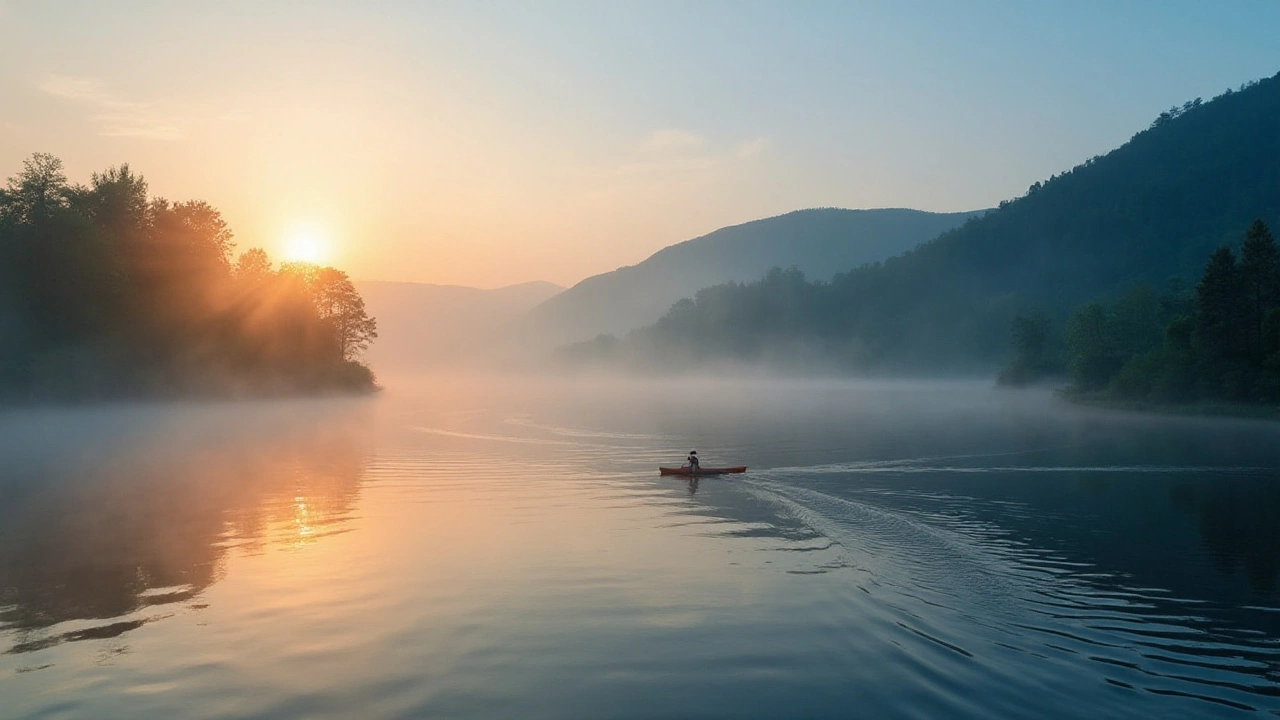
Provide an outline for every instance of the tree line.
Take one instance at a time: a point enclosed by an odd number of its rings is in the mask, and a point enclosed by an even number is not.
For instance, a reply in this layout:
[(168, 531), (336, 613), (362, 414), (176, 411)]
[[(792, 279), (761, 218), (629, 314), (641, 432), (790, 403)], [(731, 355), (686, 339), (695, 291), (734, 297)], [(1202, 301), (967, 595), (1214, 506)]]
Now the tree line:
[(1141, 284), (1113, 303), (1091, 302), (1070, 313), (1059, 335), (1044, 312), (1016, 317), (1012, 326), (1013, 362), (1000, 374), (1001, 383), (1020, 384), (1065, 371), (1072, 381), (1068, 393), (1118, 400), (1164, 403), (1218, 402), (1280, 404), (1280, 252), (1267, 225), (1259, 219), (1248, 227), (1238, 252), (1228, 245), (1213, 251), (1196, 286), (1189, 289), (1175, 282), (1160, 294)]
[(93, 174), (88, 185), (69, 183), (58, 157), (35, 153), (0, 191), (0, 398), (9, 401), (62, 400), (171, 395), (241, 395), (369, 390), (375, 387), (373, 373), (359, 358), (376, 336), (376, 326), (347, 275), (335, 268), (287, 262), (275, 268), (264, 250), (253, 248), (233, 259), (233, 233), (217, 210), (203, 201), (174, 202), (149, 195), (146, 181), (126, 164)]

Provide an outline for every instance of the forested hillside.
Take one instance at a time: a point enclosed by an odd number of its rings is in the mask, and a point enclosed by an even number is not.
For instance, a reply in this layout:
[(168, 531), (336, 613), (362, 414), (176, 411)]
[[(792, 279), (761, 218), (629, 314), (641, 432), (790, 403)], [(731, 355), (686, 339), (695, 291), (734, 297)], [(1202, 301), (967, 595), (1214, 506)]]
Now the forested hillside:
[(201, 201), (173, 202), (149, 196), (146, 181), (124, 164), (93, 175), (89, 186), (69, 183), (56, 157), (37, 153), (0, 191), (0, 401), (82, 400), (126, 397), (250, 395), (374, 389), (373, 375), (359, 357), (376, 336), (376, 325), (345, 272), (296, 262), (275, 269), (263, 250), (251, 249), (232, 260), (232, 232), (216, 209)]
[(1014, 360), (999, 376), (1003, 384), (1024, 384), (1065, 370), (1073, 382), (1066, 393), (1077, 398), (1165, 405), (1189, 403), (1251, 403), (1264, 405), (1280, 403), (1280, 251), (1267, 225), (1257, 220), (1244, 232), (1238, 254), (1232, 246), (1219, 247), (1206, 261), (1204, 271), (1194, 288), (1171, 286), (1161, 293), (1141, 283), (1113, 303), (1090, 302), (1073, 312), (1061, 329), (1041, 313), (1017, 318), (1013, 325)]
[(893, 371), (992, 370), (1007, 357), (1010, 322), (1015, 316), (1039, 310), (1058, 320), (1083, 302), (1116, 298), (1138, 281), (1161, 287), (1176, 277), (1193, 284), (1214, 248), (1238, 242), (1241, 230), (1258, 218), (1274, 228), (1280, 220), (1280, 79), (1279, 75), (1227, 92), (1208, 103), (1195, 99), (1164, 113), (1122, 147), (1033, 185), (1026, 194), (912, 251), (817, 283), (782, 271), (747, 285), (731, 284), (701, 291), (693, 301), (680, 303), (657, 323), (616, 344), (605, 339), (566, 351), (573, 358), (615, 355), (639, 362), (670, 364), (724, 357), (751, 360), (790, 356), (821, 357), (846, 368)]
[(637, 265), (590, 277), (542, 304), (532, 312), (525, 326), (535, 331), (534, 338), (553, 338), (560, 342), (588, 338), (600, 333), (621, 333), (654, 322), (679, 299), (693, 296), (700, 289), (724, 282), (754, 280), (773, 267), (796, 267), (816, 280), (828, 280), (836, 273), (897, 255), (954, 228), (981, 212), (933, 213), (907, 209), (853, 210), (817, 207), (728, 227), (664, 248)]

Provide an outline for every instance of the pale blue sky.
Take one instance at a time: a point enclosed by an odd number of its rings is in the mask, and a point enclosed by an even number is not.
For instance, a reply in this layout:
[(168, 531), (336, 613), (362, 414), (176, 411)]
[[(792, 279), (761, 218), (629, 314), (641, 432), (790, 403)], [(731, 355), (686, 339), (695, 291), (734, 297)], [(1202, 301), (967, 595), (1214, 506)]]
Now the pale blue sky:
[(60, 154), (74, 179), (125, 160), (147, 174), (157, 195), (204, 198), (224, 210), (243, 247), (259, 245), (278, 255), (288, 234), (303, 226), (324, 237), (334, 261), (361, 277), (493, 286), (537, 278), (567, 283), (638, 260), (666, 245), (727, 225), (808, 206), (905, 207), (947, 211), (993, 206), (1036, 181), (1122, 143), (1165, 108), (1280, 72), (1280, 2), (659, 2), (625, 3), (217, 2), (189, 8), (185, 3), (0, 0), (0, 173), (11, 175), (34, 150)]

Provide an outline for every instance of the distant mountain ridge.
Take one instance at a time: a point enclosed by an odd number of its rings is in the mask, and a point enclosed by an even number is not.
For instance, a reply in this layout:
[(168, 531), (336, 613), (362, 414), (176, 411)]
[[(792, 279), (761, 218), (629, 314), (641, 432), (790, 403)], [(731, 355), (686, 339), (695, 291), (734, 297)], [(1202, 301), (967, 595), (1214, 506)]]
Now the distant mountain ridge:
[(494, 289), (482, 289), (462, 286), (386, 281), (362, 281), (354, 283), (365, 301), (367, 313), (377, 320), (379, 337), (366, 354), (375, 370), (398, 371), (472, 363), (477, 355), (500, 338), (504, 327), (531, 308), (562, 291), (563, 287), (545, 281), (536, 281)]
[(1203, 102), (1198, 98), (1164, 113), (1120, 147), (1031, 186), (1026, 194), (903, 255), (837, 276), (828, 284), (813, 284), (785, 274), (748, 286), (721, 285), (680, 306), (633, 338), (631, 351), (663, 363), (724, 358), (756, 360), (795, 350), (835, 360), (841, 367), (892, 372), (989, 371), (1005, 360), (1012, 318), (1039, 309), (1059, 319), (1082, 302), (1115, 298), (1140, 281), (1158, 288), (1174, 278), (1189, 286), (1200, 275), (1215, 247), (1238, 244), (1254, 219), (1280, 228), (1280, 78), (1279, 74)]
[(802, 210), (722, 228), (708, 234), (664, 248), (638, 264), (587, 278), (532, 310), (524, 325), (542, 338), (556, 343), (589, 338), (600, 333), (620, 334), (657, 320), (676, 300), (692, 296), (701, 288), (728, 282), (755, 280), (774, 267), (797, 267), (809, 277), (827, 281), (835, 274), (900, 254), (987, 211), (936, 213), (907, 209), (866, 209), (819, 208)]

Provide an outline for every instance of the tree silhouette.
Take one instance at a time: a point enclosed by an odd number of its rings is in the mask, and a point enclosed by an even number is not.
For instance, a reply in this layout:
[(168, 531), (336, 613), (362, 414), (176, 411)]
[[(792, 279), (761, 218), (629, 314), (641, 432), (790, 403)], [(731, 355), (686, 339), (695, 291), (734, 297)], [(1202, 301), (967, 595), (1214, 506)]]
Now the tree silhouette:
[(240, 255), (234, 266), (234, 274), (237, 279), (251, 281), (263, 281), (272, 274), (272, 265), (266, 252), (259, 248), (251, 248)]
[(377, 336), (375, 319), (369, 317), (366, 313), (363, 300), (346, 274), (331, 267), (320, 267), (307, 274), (309, 288), (321, 320), (329, 327), (337, 348), (338, 357), (345, 361), (355, 361)]
[(1263, 341), (1263, 324), (1268, 310), (1280, 303), (1280, 257), (1274, 240), (1267, 226), (1260, 220), (1255, 220), (1248, 229), (1242, 247), (1242, 256), (1240, 266), (1245, 318), (1249, 336), (1249, 352), (1256, 363), (1264, 358)]
[(1200, 337), (1203, 341), (1205, 350), (1216, 359), (1227, 361), (1238, 359), (1243, 351), (1241, 345), (1243, 310), (1241, 276), (1235, 256), (1230, 248), (1223, 246), (1214, 251), (1196, 288)]
[(7, 223), (37, 225), (48, 221), (54, 212), (67, 207), (70, 191), (61, 160), (50, 154), (37, 153), (23, 163), (23, 170), (17, 175), (9, 179), (6, 188), (0, 192), (0, 218)]
[(234, 236), (219, 211), (203, 201), (174, 202), (149, 196), (146, 180), (125, 164), (93, 174), (89, 186), (69, 185), (58, 158), (36, 153), (0, 192), (0, 399), (21, 401), (141, 395), (307, 392), (331, 389), (366, 390), (374, 387), (372, 372), (357, 360), (376, 335), (376, 327), (347, 276), (334, 268), (289, 267), (274, 272), (265, 251), (252, 248), (233, 262)]

